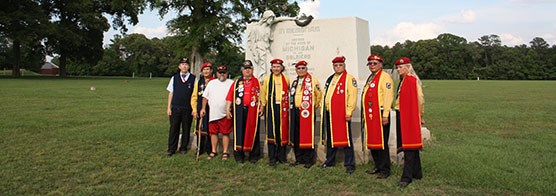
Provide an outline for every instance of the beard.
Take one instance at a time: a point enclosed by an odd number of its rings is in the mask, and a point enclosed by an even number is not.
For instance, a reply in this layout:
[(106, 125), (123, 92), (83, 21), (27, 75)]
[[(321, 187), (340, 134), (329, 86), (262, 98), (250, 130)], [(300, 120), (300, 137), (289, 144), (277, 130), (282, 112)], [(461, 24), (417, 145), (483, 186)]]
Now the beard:
[(224, 82), (227, 78), (225, 76), (221, 76), (217, 79), (219, 79), (219, 81)]

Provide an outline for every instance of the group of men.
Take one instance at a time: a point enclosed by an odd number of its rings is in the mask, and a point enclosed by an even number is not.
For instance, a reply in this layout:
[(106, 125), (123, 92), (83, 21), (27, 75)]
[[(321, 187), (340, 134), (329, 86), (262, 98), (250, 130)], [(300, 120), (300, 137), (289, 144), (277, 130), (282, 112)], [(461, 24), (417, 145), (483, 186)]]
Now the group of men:
[[(265, 122), (262, 126), (266, 131), (269, 165), (274, 166), (279, 163), (287, 163), (286, 154), (286, 146), (293, 146), (296, 161), (291, 166), (302, 164), (308, 169), (315, 164), (315, 127), (320, 126), (320, 142), (326, 146), (326, 161), (320, 166), (324, 168), (336, 166), (336, 151), (341, 148), (344, 150), (344, 165), (348, 174), (355, 173), (355, 158), (353, 146), (351, 120), (358, 96), (357, 79), (346, 72), (346, 57), (340, 56), (331, 60), (334, 72), (327, 80), (323, 88), (317, 79), (308, 73), (309, 62), (302, 60), (295, 64), (297, 78), (290, 82), (284, 73), (284, 62), (280, 59), (271, 60), (271, 73), (260, 81), (253, 75), (253, 63), (249, 60), (244, 61), (241, 67), (242, 75), (234, 81), (227, 79), (227, 67), (222, 65), (217, 68), (217, 79), (212, 78), (212, 67), (210, 63), (204, 63), (202, 67), (202, 76), (197, 80), (189, 72), (189, 59), (182, 59), (179, 65), (180, 73), (173, 76), (168, 86), (168, 114), (170, 118), (170, 132), (167, 153), (170, 157), (178, 151), (186, 154), (189, 137), (188, 131), (193, 118), (198, 120), (196, 131), (200, 139), (198, 152), (208, 154), (208, 160), (217, 156), (218, 133), (222, 134), (223, 153), (222, 160), (227, 160), (229, 156), (228, 148), (231, 133), (233, 132), (233, 154), (236, 161), (242, 163), (246, 161), (255, 163), (262, 157), (259, 136), (259, 119), (264, 116)], [(378, 179), (387, 179), (390, 175), (390, 162), (388, 144), (390, 125), (390, 111), (393, 105), (397, 114), (398, 149), (405, 152), (405, 164), (400, 186), (405, 187), (414, 179), (420, 179), (422, 175), (418, 150), (423, 149), (420, 137), (420, 124), (415, 126), (415, 122), (422, 123), (423, 107), (424, 102), (420, 81), (416, 75), (408, 58), (404, 57), (397, 60), (395, 64), (402, 78), (395, 100), (392, 77), (383, 70), (383, 59), (374, 53), (367, 58), (367, 65), (371, 73), (364, 86), (361, 96), (361, 115), (365, 148), (370, 149), (374, 163), (374, 169), (366, 171), (370, 174), (376, 174)], [(180, 149), (177, 148), (180, 123), (184, 129)], [(321, 124), (316, 124), (316, 112), (320, 112)], [(407, 75), (416, 79), (404, 81)]]

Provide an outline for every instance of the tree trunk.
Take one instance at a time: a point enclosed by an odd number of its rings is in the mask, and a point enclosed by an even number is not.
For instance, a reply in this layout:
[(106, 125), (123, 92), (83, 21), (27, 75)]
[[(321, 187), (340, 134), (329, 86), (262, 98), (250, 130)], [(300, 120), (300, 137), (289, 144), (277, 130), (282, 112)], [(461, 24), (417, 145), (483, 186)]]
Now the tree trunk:
[(16, 39), (13, 43), (14, 58), (14, 62), (12, 70), (12, 76), (16, 77), (20, 77), (21, 75), (20, 67), (21, 49), (21, 43), (20, 41)]
[(66, 71), (66, 67), (67, 59), (65, 54), (61, 53), (60, 57), (59, 74), (60, 77), (65, 77), (67, 76)]
[(198, 48), (194, 46), (193, 45), (192, 50), (190, 57), (190, 71), (191, 73), (196, 75), (199, 73), (201, 73), (201, 68), (202, 60), (203, 60), (201, 56), (198, 52)]

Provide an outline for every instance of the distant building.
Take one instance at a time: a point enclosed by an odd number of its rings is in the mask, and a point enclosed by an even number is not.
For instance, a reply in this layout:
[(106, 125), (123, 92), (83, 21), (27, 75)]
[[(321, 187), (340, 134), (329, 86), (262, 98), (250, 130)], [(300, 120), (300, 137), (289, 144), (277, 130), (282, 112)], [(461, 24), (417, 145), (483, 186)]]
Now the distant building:
[(46, 62), (42, 65), (40, 73), (42, 75), (57, 76), (59, 73), (59, 66), (56, 65), (50, 62)]

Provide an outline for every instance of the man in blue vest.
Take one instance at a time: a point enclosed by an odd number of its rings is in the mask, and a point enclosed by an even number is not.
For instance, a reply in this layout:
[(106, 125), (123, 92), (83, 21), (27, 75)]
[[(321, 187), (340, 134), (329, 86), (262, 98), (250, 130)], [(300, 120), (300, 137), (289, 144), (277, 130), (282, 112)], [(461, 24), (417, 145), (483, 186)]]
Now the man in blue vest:
[(175, 154), (178, 149), (178, 145), (180, 130), (180, 124), (182, 128), (182, 137), (179, 151), (184, 155), (187, 151), (187, 146), (189, 142), (190, 134), (189, 132), (192, 124), (192, 108), (190, 103), (195, 81), (195, 76), (189, 73), (190, 65), (189, 59), (183, 57), (179, 62), (178, 66), (180, 73), (175, 74), (170, 80), (167, 89), (169, 92), (168, 97), (167, 112), (170, 122), (168, 148), (166, 152), (169, 157)]

